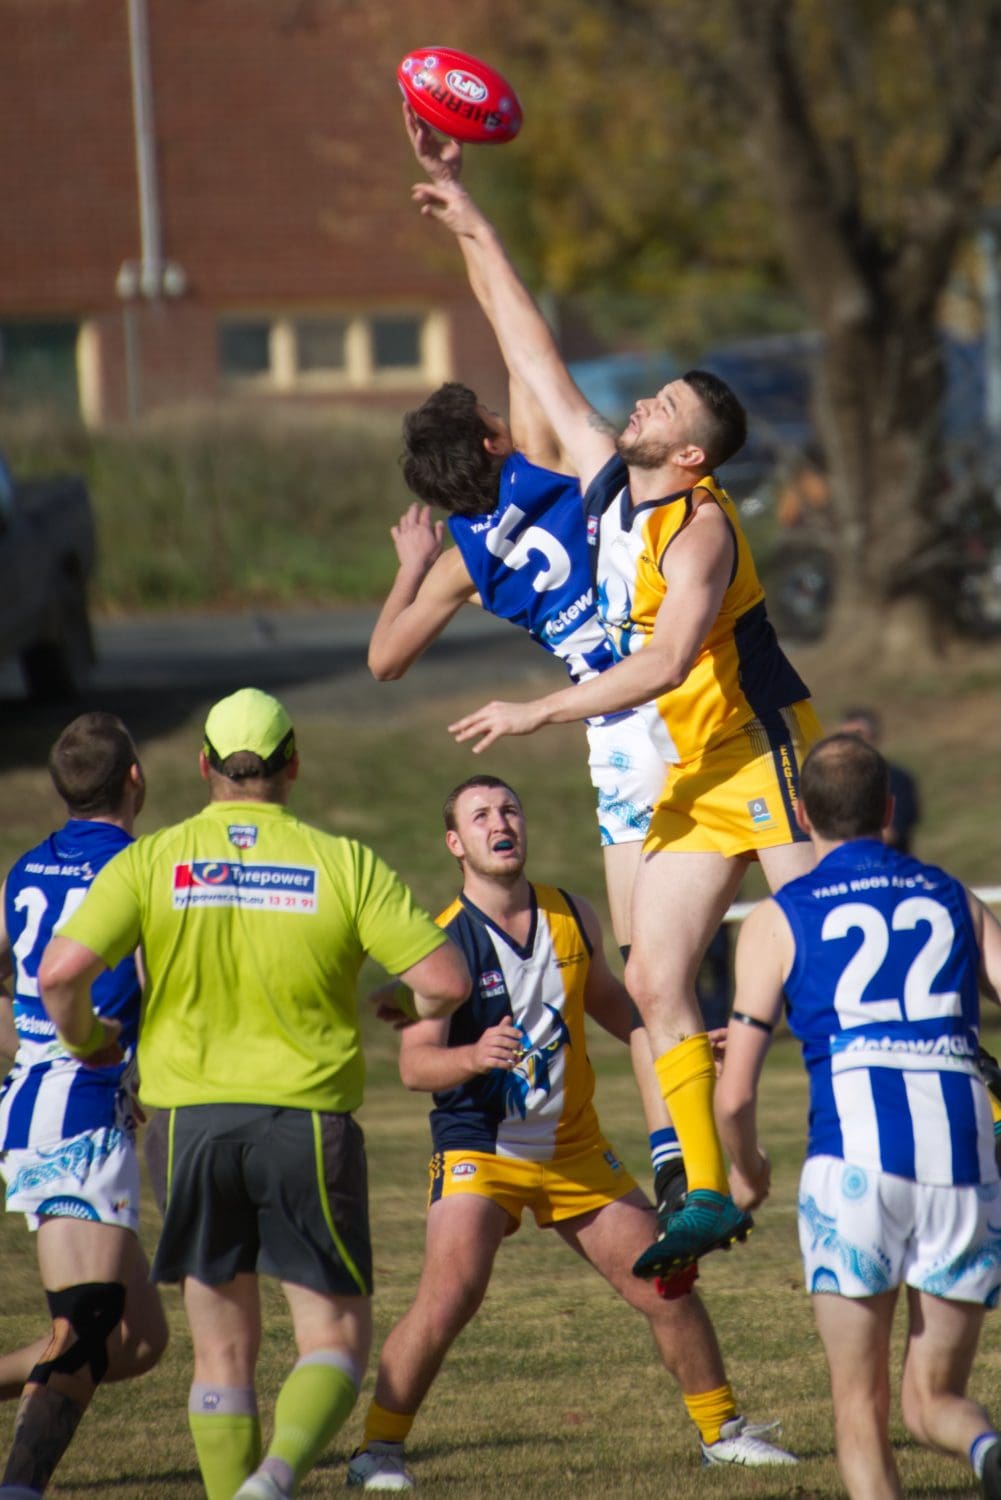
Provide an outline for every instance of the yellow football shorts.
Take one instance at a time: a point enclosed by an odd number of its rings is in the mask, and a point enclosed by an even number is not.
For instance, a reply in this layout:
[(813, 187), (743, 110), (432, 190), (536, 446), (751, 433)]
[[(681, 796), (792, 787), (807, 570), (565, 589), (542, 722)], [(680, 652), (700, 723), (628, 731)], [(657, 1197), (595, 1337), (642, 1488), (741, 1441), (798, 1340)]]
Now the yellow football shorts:
[(796, 823), (793, 810), (798, 799), (799, 768), (810, 746), (822, 737), (823, 730), (809, 702), (805, 701), (748, 722), (735, 734), (693, 761), (668, 766), (665, 784), (644, 843), (644, 852), (715, 852), (730, 856), (753, 854), (756, 850), (806, 840)]
[(600, 1209), (630, 1193), (637, 1185), (606, 1140), (600, 1139), (594, 1146), (576, 1155), (540, 1162), (476, 1151), (451, 1150), (434, 1154), (430, 1163), (429, 1207), (441, 1199), (462, 1194), (474, 1194), (489, 1198), (505, 1209), (515, 1222), (508, 1232), (513, 1233), (520, 1225), (523, 1210), (530, 1208), (540, 1228)]

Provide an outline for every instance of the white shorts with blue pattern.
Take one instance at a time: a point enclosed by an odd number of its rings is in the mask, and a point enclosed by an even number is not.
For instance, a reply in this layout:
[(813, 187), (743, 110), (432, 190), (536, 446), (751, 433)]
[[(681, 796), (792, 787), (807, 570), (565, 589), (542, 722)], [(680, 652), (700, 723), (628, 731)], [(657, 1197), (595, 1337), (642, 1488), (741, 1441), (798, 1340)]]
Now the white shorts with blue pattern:
[(9, 1212), (24, 1212), (30, 1229), (37, 1229), (43, 1217), (62, 1217), (119, 1225), (135, 1231), (138, 1224), (140, 1188), (139, 1163), (132, 1134), (119, 1128), (100, 1128), (68, 1139), (26, 1149), (9, 1150), (0, 1156), (0, 1170), (7, 1182), (6, 1207)]
[(807, 1291), (856, 1298), (875, 1296), (903, 1284), (944, 1299), (996, 1306), (1001, 1285), (1001, 1184), (996, 1180), (975, 1186), (921, 1184), (904, 1177), (857, 1166), (830, 1156), (812, 1156), (804, 1164), (799, 1185), (798, 1220)]
[(591, 781), (597, 792), (597, 815), (602, 846), (643, 841), (665, 781), (666, 768), (662, 753), (652, 736), (649, 705), (609, 723), (587, 724)]

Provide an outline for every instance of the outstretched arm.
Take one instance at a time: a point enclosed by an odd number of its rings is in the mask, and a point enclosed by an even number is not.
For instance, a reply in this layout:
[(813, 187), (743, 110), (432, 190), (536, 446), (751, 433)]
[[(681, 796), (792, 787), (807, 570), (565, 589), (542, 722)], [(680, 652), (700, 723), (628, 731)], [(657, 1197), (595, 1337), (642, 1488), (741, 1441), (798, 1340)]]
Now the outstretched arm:
[[(568, 465), (566, 457), (549, 421), (541, 410), (533, 394), (520, 378), (510, 372), (509, 423), (516, 448), (532, 462), (541, 466), (561, 470)], [(460, 185), (462, 165), (462, 148), (459, 142), (441, 138), (415, 114), (408, 104), (404, 103), (403, 111), (405, 126), (417, 159), (432, 183)], [(490, 282), (473, 247), (460, 238), (471, 288), (492, 326), (496, 317)]]
[(368, 652), (368, 667), (377, 681), (394, 680), (402, 676), (442, 630), (463, 604), (474, 600), (476, 590), (458, 550), (443, 551), (443, 523), (431, 521), (429, 507), (413, 503), (391, 532), (399, 561), (399, 570), (373, 629)]
[(497, 233), (459, 182), (460, 156), (443, 163), (444, 147), (435, 155), (428, 145), (430, 133), (405, 105), (404, 115), (417, 158), (433, 180), (415, 186), (412, 194), (422, 213), (441, 222), (457, 236), (473, 291), (493, 328), (511, 376), (522, 383), (539, 405), (584, 487), (615, 452), (614, 434), (608, 423), (592, 408), (572, 380), (544, 317), (511, 263)]

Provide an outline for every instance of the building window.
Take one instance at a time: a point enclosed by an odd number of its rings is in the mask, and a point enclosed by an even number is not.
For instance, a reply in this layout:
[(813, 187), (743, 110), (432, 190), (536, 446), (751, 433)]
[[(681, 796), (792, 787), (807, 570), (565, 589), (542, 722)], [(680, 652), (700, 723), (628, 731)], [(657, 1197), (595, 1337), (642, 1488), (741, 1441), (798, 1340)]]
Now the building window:
[(222, 323), (219, 330), (219, 358), (223, 375), (234, 377), (256, 377), (267, 375), (270, 370), (270, 327), (267, 322), (259, 321)]
[(376, 369), (417, 368), (421, 363), (421, 320), (415, 317), (377, 317), (372, 319), (372, 345), (373, 363)]
[(347, 367), (347, 320), (333, 319), (296, 320), (294, 327), (296, 366), (300, 373), (331, 371), (345, 371)]
[(450, 378), (447, 320), (442, 313), (395, 311), (345, 315), (311, 313), (267, 319), (258, 317), (225, 319), (219, 326), (219, 352), (221, 372), (234, 385), (247, 382), (285, 391), (372, 389), (418, 387)]

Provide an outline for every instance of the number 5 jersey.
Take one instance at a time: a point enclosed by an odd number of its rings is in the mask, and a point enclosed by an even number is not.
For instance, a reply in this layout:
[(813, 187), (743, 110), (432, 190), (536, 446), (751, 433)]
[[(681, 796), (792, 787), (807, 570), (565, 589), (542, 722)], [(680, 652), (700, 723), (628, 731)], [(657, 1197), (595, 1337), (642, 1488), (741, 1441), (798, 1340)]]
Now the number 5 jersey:
[[(86, 1067), (66, 1053), (42, 1004), (37, 971), (50, 938), (81, 904), (96, 874), (133, 839), (120, 827), (105, 822), (71, 819), (58, 831), (23, 856), (13, 866), (5, 883), (4, 920), (14, 962), (14, 1020), (19, 1040), (15, 1064), (0, 1090), (0, 1151), (24, 1149), (70, 1138), (86, 1131), (126, 1125), (130, 1111), (123, 1076), (129, 1062), (108, 1068)], [(128, 1060), (134, 1058), (140, 1007), (140, 987), (134, 958), (130, 955), (94, 983), (94, 1007), (102, 1017), (122, 1022), (121, 1044)]]

